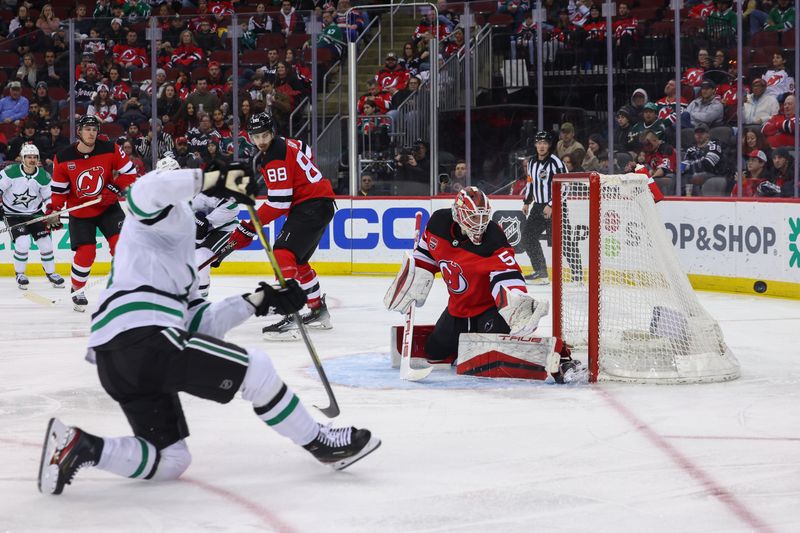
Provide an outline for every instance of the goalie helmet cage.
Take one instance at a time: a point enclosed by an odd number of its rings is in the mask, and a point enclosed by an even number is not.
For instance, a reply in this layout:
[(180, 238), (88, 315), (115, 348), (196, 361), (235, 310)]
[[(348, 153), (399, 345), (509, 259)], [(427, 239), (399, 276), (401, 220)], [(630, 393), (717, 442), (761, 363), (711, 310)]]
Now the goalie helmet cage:
[(562, 174), (554, 177), (552, 193), (553, 204), (552, 229), (553, 251), (553, 333), (571, 346), (589, 351), (589, 381), (607, 380), (652, 383), (692, 383), (735, 380), (740, 374), (738, 362), (725, 343), (719, 326), (700, 304), (682, 268), (653, 201), (646, 176), (639, 174), (603, 175), (593, 172)]

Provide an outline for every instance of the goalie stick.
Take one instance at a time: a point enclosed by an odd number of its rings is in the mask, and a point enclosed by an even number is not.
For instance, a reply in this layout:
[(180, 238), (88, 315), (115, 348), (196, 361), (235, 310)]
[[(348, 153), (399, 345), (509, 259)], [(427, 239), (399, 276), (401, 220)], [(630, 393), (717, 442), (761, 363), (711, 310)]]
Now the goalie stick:
[[(411, 355), (416, 302), (412, 302), (405, 314), (405, 324), (404, 328), (400, 368), (400, 378), (404, 380), (415, 381), (421, 380), (427, 377), (432, 371), (434, 367), (429, 367), (417, 369), (411, 368)], [(417, 212), (415, 219), (414, 250), (419, 240), (421, 229), (422, 212)], [(410, 269), (413, 264), (413, 249), (412, 254), (406, 263)]]
[(13, 229), (29, 225), (51, 218), (57, 218), (63, 215), (71, 212), (80, 209), (94, 205), (100, 202), (103, 199), (99, 197), (95, 199), (80, 205), (65, 209), (56, 213), (52, 213), (49, 215), (45, 215), (17, 224), (0, 229), (0, 234), (11, 231)]
[[(329, 399), (330, 404), (328, 407), (322, 408), (314, 406), (329, 418), (334, 418), (340, 414), (340, 409), (317, 353), (306, 330), (305, 325), (299, 312), (295, 312), (293, 316), (315, 367)], [(268, 257), (280, 285), (282, 287), (286, 287), (286, 281), (280, 268), (272, 248), (263, 231), (263, 226), (257, 213), (252, 205), (246, 205), (247, 210), (255, 227), (257, 235)]]

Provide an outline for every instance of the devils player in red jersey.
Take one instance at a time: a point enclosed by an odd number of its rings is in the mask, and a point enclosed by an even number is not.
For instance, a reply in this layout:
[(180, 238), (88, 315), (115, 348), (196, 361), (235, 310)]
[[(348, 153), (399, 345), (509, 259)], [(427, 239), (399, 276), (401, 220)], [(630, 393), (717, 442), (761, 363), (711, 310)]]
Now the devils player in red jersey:
[(387, 309), (404, 313), (414, 301), (419, 308), (423, 305), (432, 285), (435, 273), (440, 272), (449, 292), (448, 307), (443, 311), (425, 345), (425, 351), (430, 361), (452, 361), (457, 353), (460, 334), (468, 332), (491, 333), (510, 333), (514, 335), (530, 335), (537, 328), (539, 320), (548, 312), (548, 302), (536, 300), (527, 293), (525, 282), (513, 250), (500, 226), (491, 220), (491, 211), (487, 196), (476, 187), (466, 187), (459, 192), (451, 209), (439, 209), (432, 214), (413, 256), (413, 263), (402, 268), (386, 295), (385, 302)]
[[(112, 142), (97, 139), (100, 123), (96, 116), (86, 115), (79, 119), (77, 127), (78, 141), (60, 151), (54, 158), (52, 182), (52, 201), (47, 207), (46, 215), (100, 198), (100, 202), (88, 207), (70, 212), (69, 231), (71, 249), (75, 252), (71, 270), (72, 292), (77, 291), (85, 286), (96, 255), (96, 233), (98, 228), (106, 239), (113, 255), (124, 217), (122, 209), (119, 204), (120, 195), (137, 177), (135, 167), (121, 148)], [(78, 292), (72, 296), (75, 310), (83, 313), (88, 302), (83, 292)], [(114, 179), (113, 171), (119, 173)]]
[[(332, 328), (329, 314), (321, 291), (316, 273), (309, 262), (335, 212), (334, 195), (331, 184), (313, 163), (310, 147), (301, 141), (276, 136), (274, 122), (270, 114), (262, 112), (251, 117), (248, 126), (248, 133), (260, 151), (252, 159), (254, 175), (262, 177), (267, 190), (267, 201), (257, 209), (260, 221), (265, 224), (283, 215), (288, 216), (274, 244), (275, 256), (284, 276), (296, 279), (307, 293), (309, 312), (302, 317), (307, 326), (322, 329)], [(290, 315), (281, 321), (263, 328), (264, 337), (271, 340), (290, 340), (299, 338), (295, 319)], [(245, 221), (230, 235), (237, 249), (249, 245), (256, 234), (251, 222)]]

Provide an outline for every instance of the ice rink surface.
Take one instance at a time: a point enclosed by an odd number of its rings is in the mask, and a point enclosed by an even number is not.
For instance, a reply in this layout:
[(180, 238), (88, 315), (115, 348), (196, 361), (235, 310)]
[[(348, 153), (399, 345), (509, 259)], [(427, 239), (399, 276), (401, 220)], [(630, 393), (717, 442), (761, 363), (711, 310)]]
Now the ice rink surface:
[[(162, 484), (122, 479), (98, 470), (83, 470), (59, 498), (38, 494), (35, 480), (46, 421), (53, 416), (102, 436), (130, 435), (124, 416), (100, 387), (94, 367), (83, 360), (90, 313), (76, 314), (67, 303), (49, 309), (23, 299), (10, 278), (0, 280), (0, 532), (58, 531), (93, 532), (195, 532), (199, 531), (398, 532), (531, 532), (689, 532), (800, 531), (800, 301), (701, 293), (700, 300), (719, 322), (743, 369), (740, 380), (723, 384), (668, 386), (619, 384), (575, 385), (498, 381), (442, 375), (427, 383), (403, 383), (389, 367), (388, 326), (401, 323), (400, 316), (383, 310), (381, 302), (389, 278), (322, 277), (322, 287), (327, 292), (335, 329), (312, 332), (343, 411), (336, 423), (368, 427), (383, 439), (382, 448), (344, 472), (334, 472), (262, 424), (240, 398), (224, 406), (183, 395), (194, 462), (181, 480)], [(254, 318), (228, 335), (227, 341), (266, 348), (282, 376), (308, 405), (327, 401), (302, 343), (266, 343), (259, 334), (264, 322)], [(212, 300), (254, 288), (256, 278), (218, 277), (213, 279)], [(419, 310), (417, 324), (432, 323), (445, 305), (446, 293), (438, 280), (426, 306)], [(45, 287), (44, 278), (33, 277), (32, 290), (57, 297), (67, 292)], [(532, 292), (549, 298), (549, 286)], [(95, 303), (98, 288), (88, 296)]]

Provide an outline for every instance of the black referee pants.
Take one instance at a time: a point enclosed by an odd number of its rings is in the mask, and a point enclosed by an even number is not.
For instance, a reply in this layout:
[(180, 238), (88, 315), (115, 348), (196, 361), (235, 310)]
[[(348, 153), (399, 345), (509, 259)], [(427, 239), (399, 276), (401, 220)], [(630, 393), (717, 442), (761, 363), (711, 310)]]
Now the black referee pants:
[(543, 212), (544, 208), (547, 204), (541, 203), (533, 203), (530, 207), (529, 215), (525, 222), (523, 229), (522, 238), (523, 246), (529, 258), (534, 271), (534, 276), (547, 276), (547, 270), (546, 263), (540, 241), (541, 235), (550, 228), (551, 219), (545, 219)]

